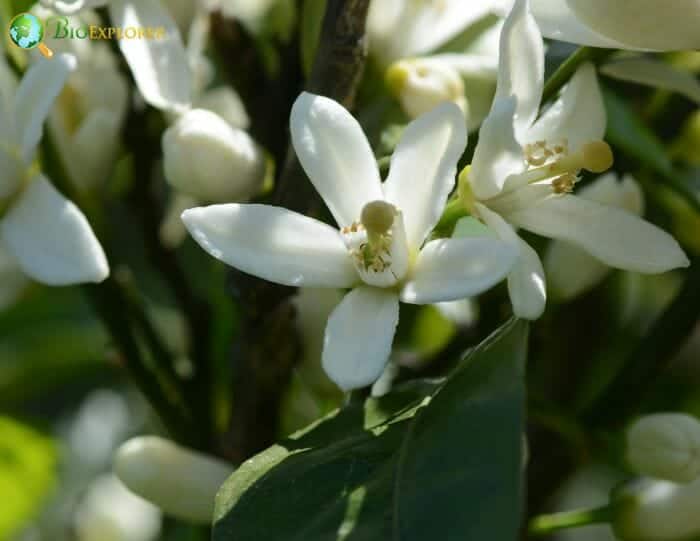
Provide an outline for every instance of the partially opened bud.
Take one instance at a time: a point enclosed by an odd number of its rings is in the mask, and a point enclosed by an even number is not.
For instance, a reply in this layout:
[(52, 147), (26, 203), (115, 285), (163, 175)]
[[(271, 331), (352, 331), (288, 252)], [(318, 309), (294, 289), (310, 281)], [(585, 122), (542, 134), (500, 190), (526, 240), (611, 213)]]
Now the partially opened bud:
[(395, 62), (387, 71), (386, 76), (387, 84), (392, 92), (398, 99), (407, 115), (414, 118), (431, 110), (438, 105), (446, 101), (454, 102), (465, 112), (467, 105), (463, 80), (459, 73), (447, 63), (438, 60), (426, 58), (416, 58)]
[(677, 484), (667, 481), (643, 479), (622, 486), (614, 491), (611, 504), (614, 511), (613, 528), (617, 537), (622, 541), (685, 541), (697, 538), (700, 534), (700, 479), (688, 484)]
[(700, 477), (700, 422), (689, 415), (673, 413), (648, 415), (635, 422), (627, 432), (627, 460), (631, 468), (642, 475), (683, 483), (688, 483)]
[(230, 465), (214, 458), (181, 447), (165, 439), (151, 436), (134, 438), (128, 441), (119, 448), (115, 456), (114, 469), (118, 477), (130, 490), (154, 504), (168, 514), (181, 519), (197, 523), (211, 523), (213, 516), (215, 497), (220, 486), (234, 470)]
[(265, 174), (265, 159), (261, 150), (246, 132), (233, 128), (224, 120), (213, 112), (199, 109), (195, 109), (187, 112), (165, 131), (162, 142), (165, 176), (169, 183), (180, 191), (204, 201), (222, 202), (247, 200), (260, 189)]

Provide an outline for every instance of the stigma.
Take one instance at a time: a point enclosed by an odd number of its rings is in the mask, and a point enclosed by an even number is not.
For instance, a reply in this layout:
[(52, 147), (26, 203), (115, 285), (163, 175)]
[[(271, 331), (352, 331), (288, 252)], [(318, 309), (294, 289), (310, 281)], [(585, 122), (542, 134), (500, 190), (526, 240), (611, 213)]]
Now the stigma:
[(395, 285), (404, 278), (408, 270), (408, 248), (401, 214), (396, 207), (382, 200), (368, 202), (363, 208), (359, 220), (341, 230), (341, 234), (353, 261), (354, 265), (363, 281), (369, 285), (380, 287), (390, 287)]

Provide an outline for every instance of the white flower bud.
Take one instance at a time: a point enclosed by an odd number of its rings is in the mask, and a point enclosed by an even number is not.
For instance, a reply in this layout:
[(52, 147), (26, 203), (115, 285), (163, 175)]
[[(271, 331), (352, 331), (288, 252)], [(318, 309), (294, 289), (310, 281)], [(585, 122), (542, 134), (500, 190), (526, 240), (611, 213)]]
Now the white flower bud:
[(627, 460), (630, 467), (638, 473), (647, 476), (686, 484), (700, 477), (700, 422), (691, 416), (677, 413), (664, 413), (646, 416), (636, 421), (627, 431)]
[(265, 159), (261, 150), (246, 132), (233, 128), (224, 120), (213, 112), (200, 109), (195, 109), (187, 112), (165, 131), (162, 141), (165, 176), (169, 183), (179, 191), (205, 201), (224, 202), (247, 200), (260, 189), (265, 174)]
[(115, 455), (114, 470), (118, 477), (129, 489), (162, 509), (165, 513), (181, 519), (197, 523), (212, 523), (216, 492), (233, 470), (231, 466), (217, 459), (181, 447), (163, 438), (150, 436), (131, 439), (120, 447)]
[(438, 105), (446, 101), (454, 102), (465, 112), (467, 107), (464, 85), (460, 74), (447, 63), (435, 59), (425, 58), (415, 58), (396, 62), (387, 70), (386, 79), (391, 92), (399, 99), (402, 107), (408, 116), (414, 118), (431, 110)]
[(161, 528), (161, 514), (156, 507), (128, 491), (118, 479), (112, 475), (105, 475), (96, 479), (87, 489), (75, 512), (75, 533), (78, 541), (155, 541), (159, 536)]
[(643, 479), (620, 487), (613, 493), (612, 504), (615, 514), (612, 525), (616, 535), (621, 541), (684, 541), (696, 538), (700, 533), (700, 479), (688, 484), (678, 484), (667, 481)]

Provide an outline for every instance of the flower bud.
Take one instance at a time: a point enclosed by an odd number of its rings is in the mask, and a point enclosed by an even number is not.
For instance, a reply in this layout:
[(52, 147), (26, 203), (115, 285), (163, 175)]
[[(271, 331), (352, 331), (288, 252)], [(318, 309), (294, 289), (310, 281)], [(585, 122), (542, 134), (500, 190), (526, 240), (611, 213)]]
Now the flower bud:
[(165, 131), (162, 141), (165, 176), (169, 183), (180, 191), (204, 201), (226, 202), (247, 200), (260, 189), (265, 174), (265, 159), (261, 150), (246, 132), (234, 128), (213, 112), (200, 109), (194, 109), (187, 112)]
[(678, 484), (667, 481), (643, 479), (624, 485), (613, 492), (611, 505), (615, 512), (612, 526), (617, 537), (622, 541), (684, 541), (696, 538), (700, 533), (700, 479), (688, 484)]
[(118, 477), (130, 490), (161, 508), (165, 513), (181, 519), (197, 523), (212, 523), (216, 492), (233, 470), (231, 466), (214, 458), (181, 447), (165, 439), (151, 436), (131, 439), (121, 446), (115, 455), (114, 470)]
[(663, 413), (643, 417), (635, 422), (627, 431), (627, 460), (631, 468), (642, 475), (682, 483), (688, 483), (700, 477), (700, 422), (689, 415), (673, 413)]
[(431, 110), (438, 105), (446, 101), (451, 101), (455, 103), (465, 112), (467, 107), (464, 84), (458, 72), (448, 64), (434, 59), (420, 58), (397, 61), (387, 70), (386, 77), (387, 84), (392, 92), (398, 99), (407, 115), (414, 118)]
[(161, 513), (155, 506), (133, 494), (113, 475), (102, 475), (89, 485), (75, 511), (74, 524), (75, 534), (77, 541), (154, 541), (159, 538), (161, 527)]

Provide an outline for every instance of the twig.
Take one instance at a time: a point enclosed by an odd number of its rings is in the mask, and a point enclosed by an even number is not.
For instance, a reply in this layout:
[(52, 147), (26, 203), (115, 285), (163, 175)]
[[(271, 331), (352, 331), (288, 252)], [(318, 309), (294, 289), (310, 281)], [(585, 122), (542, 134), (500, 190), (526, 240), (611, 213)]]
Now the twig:
[[(240, 334), (234, 345), (233, 358), (233, 392), (230, 428), (221, 452), (234, 462), (239, 462), (273, 443), (277, 436), (281, 400), (292, 376), (293, 369), (301, 350), (294, 323), (295, 311), (289, 300), (295, 289), (280, 286), (240, 273), (232, 274), (236, 298), (244, 308), (241, 317)], [(328, 0), (318, 51), (307, 87), (310, 91), (328, 96), (348, 107), (352, 106), (366, 57), (365, 24), (369, 0)], [(290, 145), (274, 198), (275, 203), (300, 212), (308, 212), (316, 197)]]
[(567, 83), (579, 67), (584, 63), (589, 61), (597, 64), (604, 60), (617, 51), (614, 49), (605, 49), (589, 47), (583, 47), (579, 48), (562, 63), (546, 82), (544, 86), (542, 98), (542, 103), (552, 100), (563, 86)]

